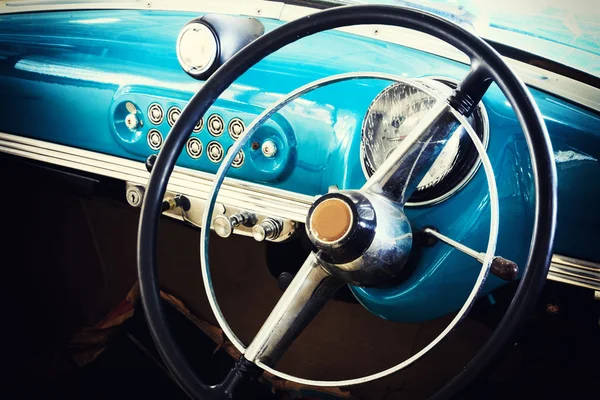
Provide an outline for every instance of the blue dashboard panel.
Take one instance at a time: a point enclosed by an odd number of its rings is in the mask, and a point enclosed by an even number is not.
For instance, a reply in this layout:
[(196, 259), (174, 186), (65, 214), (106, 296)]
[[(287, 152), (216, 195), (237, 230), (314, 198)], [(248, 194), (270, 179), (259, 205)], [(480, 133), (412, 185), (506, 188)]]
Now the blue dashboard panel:
[[(181, 27), (198, 15), (181, 12), (114, 10), (19, 14), (0, 16), (0, 131), (141, 161), (156, 151), (149, 146), (148, 131), (157, 130), (164, 139), (170, 129), (166, 115), (173, 106), (181, 109), (202, 84), (185, 73), (178, 64), (175, 42)], [(244, 163), (230, 172), (230, 176), (308, 195), (323, 194), (331, 184), (344, 188), (359, 188), (365, 180), (359, 156), (361, 127), (367, 108), (387, 83), (368, 79), (323, 87), (291, 103), (256, 133), (244, 151)], [(203, 128), (191, 135), (202, 143), (203, 153), (196, 159), (183, 152), (177, 165), (214, 173), (220, 164), (209, 160), (206, 149), (211, 142), (217, 142), (225, 153), (234, 141), (226, 127), (236, 117), (248, 125), (264, 108), (301, 85), (332, 74), (356, 71), (384, 72), (411, 78), (434, 76), (461, 80), (469, 67), (440, 57), (397, 45), (340, 32), (327, 32), (303, 39), (264, 59), (241, 77), (216, 102), (203, 117)], [(599, 240), (600, 215), (594, 207), (600, 188), (592, 178), (600, 175), (600, 116), (535, 89), (530, 90), (544, 116), (554, 146), (559, 177), (559, 207), (555, 252), (600, 263), (600, 253), (593, 247)], [(480, 269), (476, 261), (439, 243), (433, 247), (416, 249), (408, 266), (412, 274), (400, 285), (385, 289), (352, 288), (358, 299), (374, 313), (390, 319), (404, 321), (430, 319), (458, 309), (465, 299)], [(490, 124), (489, 156), (494, 167), (501, 201), (500, 213), (501, 223), (497, 254), (525, 265), (534, 216), (533, 201), (535, 195), (527, 146), (513, 111), (499, 89), (493, 85), (484, 98)], [(445, 202), (430, 207), (412, 207), (405, 210), (415, 230), (432, 224), (443, 233), (476, 249), (485, 249), (489, 232), (489, 197), (482, 169), (466, 187)], [(265, 158), (255, 145), (267, 140), (274, 140), (279, 150), (275, 158)], [(224, 120), (223, 134), (215, 136), (207, 130), (207, 119), (216, 114)], [(151, 104), (159, 104), (166, 118), (156, 125), (150, 121), (148, 111)], [(124, 126), (124, 119), (133, 107), (141, 125), (132, 130)], [(500, 286), (503, 282), (492, 276), (486, 282), (486, 292)], [(266, 32), (278, 27), (282, 22), (262, 19)]]

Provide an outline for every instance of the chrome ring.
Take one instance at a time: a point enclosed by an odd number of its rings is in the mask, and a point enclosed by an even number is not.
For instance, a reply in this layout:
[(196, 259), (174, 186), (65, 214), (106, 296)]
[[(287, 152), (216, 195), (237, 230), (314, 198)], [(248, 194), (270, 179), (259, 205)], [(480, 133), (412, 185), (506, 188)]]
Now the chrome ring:
[(167, 113), (167, 121), (169, 125), (169, 126), (173, 126), (181, 114), (181, 110), (179, 107), (173, 106), (171, 107), (170, 107)]
[(160, 125), (163, 122), (164, 118), (164, 112), (160, 104), (156, 103), (152, 103), (148, 108), (148, 118), (152, 124), (156, 125)]
[(223, 119), (220, 115), (216, 114), (211, 114), (213, 115), (210, 115), (207, 121), (207, 126), (208, 130), (211, 135), (216, 137), (221, 136), (225, 128)]
[(212, 163), (217, 163), (221, 162), (224, 156), (224, 151), (222, 146), (219, 142), (215, 141), (212, 141), (208, 143), (206, 150), (207, 156)]
[(194, 159), (198, 159), (202, 154), (203, 148), (202, 142), (197, 138), (196, 137), (192, 137), (187, 141), (186, 145), (186, 149), (187, 153), (190, 157)]
[(201, 131), (204, 125), (204, 121), (202, 117), (198, 120), (198, 121), (193, 130), (194, 133), (197, 133)]
[[(210, 69), (214, 65), (218, 55), (219, 41), (212, 29), (205, 24), (200, 22), (194, 22), (184, 26), (184, 27), (179, 34), (176, 43), (176, 53), (180, 65), (185, 72), (195, 77), (199, 77)], [(186, 61), (183, 53), (185, 49), (182, 45), (183, 36), (190, 31), (195, 31), (204, 33), (209, 41), (210, 40), (214, 48), (204, 66), (189, 65)]]
[(240, 168), (243, 164), (245, 160), (245, 155), (243, 150), (239, 150), (232, 162), (232, 167), (236, 168)]
[(239, 118), (235, 117), (229, 122), (228, 127), (228, 132), (230, 136), (233, 140), (237, 140), (243, 133), (245, 129), (245, 125), (243, 121)]
[(158, 150), (162, 147), (163, 141), (163, 137), (160, 131), (156, 129), (150, 129), (147, 134), (147, 142), (149, 146), (152, 150)]
[[(294, 382), (307, 385), (321, 387), (338, 387), (355, 385), (379, 379), (405, 368), (419, 359), (446, 337), (466, 315), (474, 303), (487, 277), (497, 244), (499, 219), (499, 202), (495, 178), (489, 158), (482, 143), (464, 117), (452, 110), (457, 119), (464, 125), (474, 144), (482, 160), (487, 180), (490, 197), (490, 233), (485, 255), (479, 275), (466, 301), (456, 315), (444, 330), (431, 342), (417, 353), (397, 365), (380, 372), (359, 378), (337, 381), (323, 381), (300, 378), (276, 370), (264, 364), (258, 360), (255, 364), (278, 377)], [(217, 195), (233, 160), (236, 154), (264, 122), (286, 105), (297, 98), (317, 88), (352, 79), (378, 79), (404, 83), (408, 83), (407, 79), (384, 73), (368, 73), (361, 72), (340, 74), (314, 81), (293, 91), (264, 110), (247, 128), (238, 141), (234, 142), (230, 151), (216, 173), (211, 190), (208, 195), (204, 212), (202, 226), (210, 226)], [(227, 323), (216, 300), (209, 268), (208, 249), (210, 234), (210, 229), (203, 229), (201, 233), (200, 246), (200, 256), (204, 286), (212, 310), (220, 326), (227, 337), (243, 355), (246, 349), (242, 342), (233, 332)], [(423, 90), (439, 100), (439, 95), (422, 84)], [(414, 81), (409, 84), (415, 85)]]
[[(481, 164), (481, 159), (478, 158), (466, 175), (448, 191), (434, 198), (423, 201), (414, 202), (408, 201), (404, 205), (408, 207), (427, 206), (438, 204), (450, 198), (466, 186), (475, 175)], [(431, 87), (433, 82), (452, 88), (451, 84), (457, 85), (459, 81), (455, 79), (441, 76), (423, 76), (414, 80), (421, 83), (435, 91), (439, 91), (435, 87)], [(477, 106), (477, 110), (482, 128), (482, 141), (485, 149), (487, 150), (489, 139), (489, 120), (487, 112), (482, 100)], [(370, 176), (365, 163), (365, 150), (362, 144), (362, 137), (367, 119), (365, 117), (361, 129), (361, 146), (359, 146), (360, 158), (360, 163), (363, 174), (367, 180)], [(371, 105), (383, 94), (391, 87), (388, 86), (379, 93), (371, 103)], [(438, 93), (438, 95), (443, 95), (443, 93)]]

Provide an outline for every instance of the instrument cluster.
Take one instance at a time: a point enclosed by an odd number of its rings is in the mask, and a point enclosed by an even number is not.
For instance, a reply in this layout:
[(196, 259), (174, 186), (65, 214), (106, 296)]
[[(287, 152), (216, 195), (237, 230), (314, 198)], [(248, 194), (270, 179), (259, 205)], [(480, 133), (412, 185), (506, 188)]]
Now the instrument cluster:
[[(148, 94), (131, 87), (113, 101), (112, 112), (112, 127), (117, 142), (128, 151), (144, 159), (160, 151), (172, 127), (177, 121), (187, 103), (179, 93), (168, 93), (168, 97), (157, 93)], [(215, 172), (236, 140), (241, 136), (247, 125), (260, 113), (251, 109), (229, 108), (213, 105), (204, 116), (199, 116), (197, 123), (178, 161), (178, 165), (207, 172)], [(278, 180), (292, 167), (295, 153), (295, 138), (292, 130), (283, 118), (273, 118), (260, 128), (249, 142), (237, 154), (232, 164), (231, 176), (259, 181), (270, 182)]]

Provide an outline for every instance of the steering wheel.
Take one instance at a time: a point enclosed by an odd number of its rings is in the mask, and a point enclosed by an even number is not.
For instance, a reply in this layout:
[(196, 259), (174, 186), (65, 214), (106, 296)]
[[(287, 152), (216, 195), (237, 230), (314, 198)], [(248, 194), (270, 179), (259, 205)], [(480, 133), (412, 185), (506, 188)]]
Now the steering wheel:
[[(535, 189), (535, 218), (529, 256), (515, 295), (505, 315), (492, 335), (467, 366), (433, 397), (446, 398), (455, 394), (476, 376), (504, 346), (531, 311), (545, 282), (551, 256), (556, 220), (556, 174), (552, 149), (543, 119), (527, 88), (487, 43), (453, 23), (421, 11), (395, 6), (359, 5), (329, 9), (288, 23), (255, 40), (219, 68), (192, 98), (171, 130), (154, 165), (145, 194), (138, 231), (138, 271), (142, 302), (151, 334), (165, 363), (183, 389), (193, 398), (206, 399), (233, 398), (242, 383), (258, 377), (265, 370), (289, 380), (316, 386), (346, 386), (377, 379), (406, 367), (440, 342), (469, 311), (487, 275), (494, 252), (498, 226), (498, 201), (493, 173), (483, 146), (466, 120), (482, 98), (492, 81), (498, 85), (512, 106), (523, 130), (530, 153)], [(263, 122), (292, 100), (318, 87), (349, 79), (369, 78), (404, 81), (398, 77), (372, 73), (341, 74), (315, 81), (292, 92), (263, 112), (236, 142), (217, 173), (204, 215), (201, 245), (202, 272), (210, 304), (222, 329), (242, 355), (221, 384), (206, 386), (195, 376), (172, 337), (162, 307), (157, 275), (156, 254), (157, 231), (162, 202), (170, 175), (181, 152), (197, 121), (233, 81), (266, 56), (303, 37), (334, 28), (363, 24), (382, 24), (410, 28), (442, 39), (465, 53), (471, 60), (471, 70), (446, 101), (439, 101), (409, 136), (388, 158), (360, 190), (332, 192), (318, 198), (307, 213), (306, 230), (314, 248), (249, 346), (245, 348), (229, 327), (218, 306), (212, 288), (207, 254), (210, 222), (218, 191), (237, 152)], [(454, 131), (463, 125), (481, 156), (490, 191), (491, 217), (490, 237), (482, 269), (470, 295), (458, 314), (440, 335), (420, 352), (394, 367), (377, 374), (344, 381), (312, 381), (287, 375), (274, 369), (275, 363), (331, 296), (345, 283), (375, 287), (388, 284), (401, 272), (411, 250), (412, 232), (403, 207)], [(425, 84), (418, 88), (437, 97)]]

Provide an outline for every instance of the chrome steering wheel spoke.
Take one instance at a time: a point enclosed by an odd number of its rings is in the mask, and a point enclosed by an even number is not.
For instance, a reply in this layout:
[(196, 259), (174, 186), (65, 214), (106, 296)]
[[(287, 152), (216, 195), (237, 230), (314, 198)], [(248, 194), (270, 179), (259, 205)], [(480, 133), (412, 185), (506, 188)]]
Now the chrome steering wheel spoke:
[(344, 282), (330, 275), (321, 265), (315, 255), (311, 253), (293, 279), (251, 343), (245, 351), (244, 356), (247, 360), (255, 363), (259, 361), (272, 367), (303, 330), (312, 320), (336, 291), (343, 286)]

